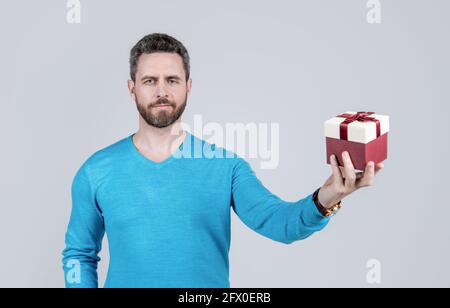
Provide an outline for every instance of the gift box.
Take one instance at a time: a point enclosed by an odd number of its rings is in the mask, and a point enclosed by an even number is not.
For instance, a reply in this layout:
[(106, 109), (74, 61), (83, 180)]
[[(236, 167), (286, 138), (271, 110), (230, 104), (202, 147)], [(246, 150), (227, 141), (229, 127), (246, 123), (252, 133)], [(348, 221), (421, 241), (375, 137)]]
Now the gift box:
[(330, 164), (330, 155), (335, 154), (339, 165), (343, 167), (342, 152), (348, 151), (355, 169), (360, 170), (364, 170), (369, 161), (373, 161), (377, 163), (381, 162), (387, 158), (387, 149), (389, 125), (389, 116), (376, 114), (373, 112), (357, 112), (349, 111), (325, 121), (324, 126), (326, 141), (326, 158), (327, 164)]

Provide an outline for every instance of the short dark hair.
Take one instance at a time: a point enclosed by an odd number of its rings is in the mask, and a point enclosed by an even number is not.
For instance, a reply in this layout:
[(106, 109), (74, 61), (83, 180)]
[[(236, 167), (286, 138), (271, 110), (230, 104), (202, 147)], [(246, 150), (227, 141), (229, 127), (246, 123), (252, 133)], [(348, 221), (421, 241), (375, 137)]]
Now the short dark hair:
[(184, 68), (185, 72), (186, 81), (189, 80), (190, 74), (190, 58), (187, 50), (183, 44), (176, 39), (166, 34), (160, 33), (154, 33), (148, 35), (144, 37), (131, 49), (129, 63), (130, 61), (130, 76), (133, 81), (136, 81), (136, 76), (137, 68), (139, 57), (143, 54), (149, 54), (159, 52), (163, 52), (176, 53), (180, 55), (183, 61)]

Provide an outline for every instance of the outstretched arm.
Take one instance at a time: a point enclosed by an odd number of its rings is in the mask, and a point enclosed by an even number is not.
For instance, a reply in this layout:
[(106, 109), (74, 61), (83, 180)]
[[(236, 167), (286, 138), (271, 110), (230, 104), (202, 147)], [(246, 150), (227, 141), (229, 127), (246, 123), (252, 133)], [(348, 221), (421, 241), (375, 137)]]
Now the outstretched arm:
[(279, 242), (289, 244), (295, 241), (307, 238), (315, 232), (324, 228), (329, 221), (329, 218), (324, 217), (317, 208), (312, 198), (312, 193), (308, 196), (295, 202), (286, 202), (270, 192), (258, 179), (248, 163), (244, 159), (238, 158), (238, 163), (234, 166), (232, 184), (232, 206), (234, 211), (245, 224), (256, 232), (266, 237)]

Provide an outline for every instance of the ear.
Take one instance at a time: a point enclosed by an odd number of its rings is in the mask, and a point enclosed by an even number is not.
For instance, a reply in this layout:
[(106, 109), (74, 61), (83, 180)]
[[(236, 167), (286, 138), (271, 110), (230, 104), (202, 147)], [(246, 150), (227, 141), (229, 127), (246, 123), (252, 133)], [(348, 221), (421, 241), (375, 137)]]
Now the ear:
[(133, 99), (134, 100), (136, 99), (135, 92), (135, 82), (132, 80), (128, 80), (128, 87), (130, 95)]
[(187, 82), (187, 90), (188, 94), (190, 94), (192, 87), (192, 79), (190, 78)]

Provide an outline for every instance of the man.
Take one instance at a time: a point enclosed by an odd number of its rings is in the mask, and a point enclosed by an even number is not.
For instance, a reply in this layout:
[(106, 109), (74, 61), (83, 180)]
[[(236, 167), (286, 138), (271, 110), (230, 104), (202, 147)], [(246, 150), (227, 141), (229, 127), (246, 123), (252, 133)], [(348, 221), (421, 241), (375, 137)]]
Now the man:
[(63, 252), (63, 263), (66, 287), (98, 287), (97, 270), (98, 256), (105, 230), (108, 236), (110, 255), (110, 264), (105, 287), (229, 287), (230, 206), (246, 225), (263, 236), (287, 244), (303, 239), (325, 227), (334, 211), (339, 208), (340, 200), (360, 187), (371, 185), (376, 172), (382, 168), (382, 164), (374, 165), (369, 163), (364, 173), (356, 174), (348, 154), (343, 154), (344, 167), (339, 167), (334, 157), (331, 164), (332, 174), (322, 187), (305, 198), (295, 202), (285, 202), (266, 189), (244, 159), (226, 150), (207, 143), (181, 128), (181, 119), (192, 85), (189, 56), (185, 47), (177, 40), (167, 35), (157, 33), (146, 36), (132, 48), (130, 58), (131, 79), (128, 83), (129, 90), (139, 112), (139, 128), (137, 132), (94, 154), (79, 168), (72, 185), (72, 212), (66, 236), (66, 246)]

